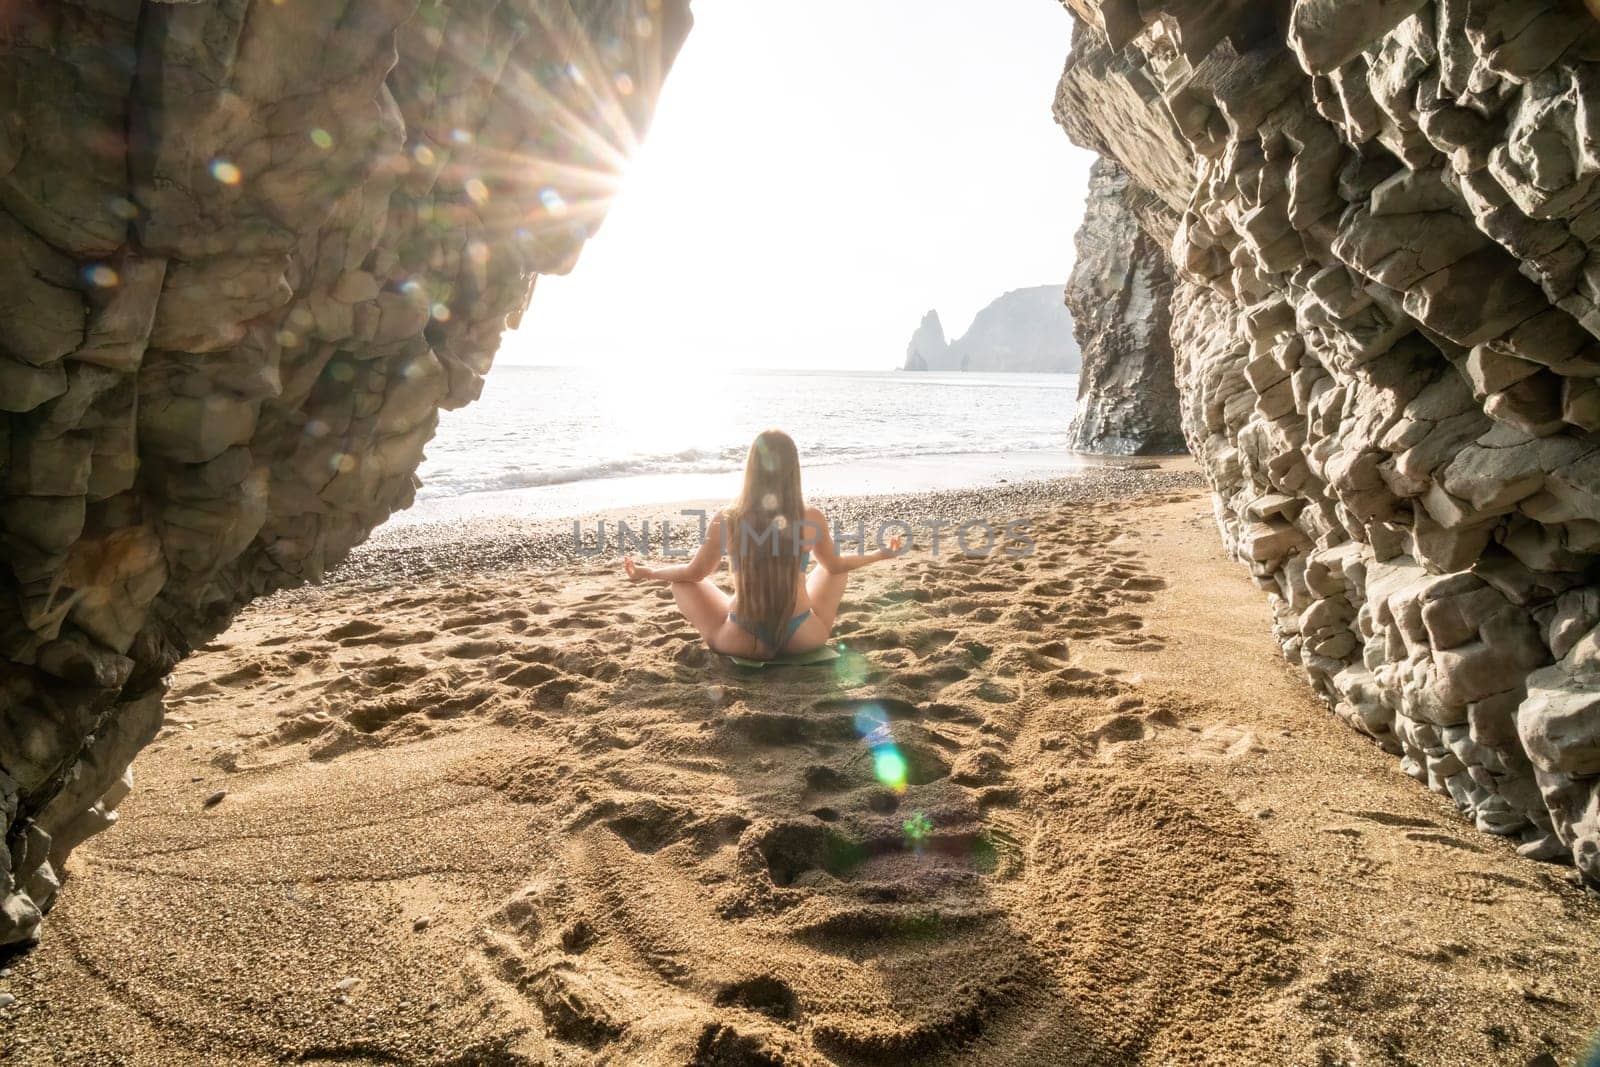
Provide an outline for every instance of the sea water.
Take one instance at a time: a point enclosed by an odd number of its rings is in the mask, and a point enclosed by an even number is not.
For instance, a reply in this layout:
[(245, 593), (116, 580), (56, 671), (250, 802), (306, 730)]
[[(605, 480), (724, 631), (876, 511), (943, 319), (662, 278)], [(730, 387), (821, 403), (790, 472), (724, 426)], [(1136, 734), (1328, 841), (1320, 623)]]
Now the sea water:
[(565, 514), (636, 503), (732, 495), (750, 442), (759, 431), (776, 426), (792, 434), (799, 448), (810, 494), (961, 487), (1020, 477), (1060, 475), (1077, 465), (1067, 451), (1067, 429), (1075, 409), (1077, 375), (805, 371), (699, 371), (666, 366), (652, 373), (635, 369), (503, 366), (490, 371), (480, 401), (444, 415), (419, 473), (422, 483), (411, 517), (422, 520), (464, 513), (511, 512)]

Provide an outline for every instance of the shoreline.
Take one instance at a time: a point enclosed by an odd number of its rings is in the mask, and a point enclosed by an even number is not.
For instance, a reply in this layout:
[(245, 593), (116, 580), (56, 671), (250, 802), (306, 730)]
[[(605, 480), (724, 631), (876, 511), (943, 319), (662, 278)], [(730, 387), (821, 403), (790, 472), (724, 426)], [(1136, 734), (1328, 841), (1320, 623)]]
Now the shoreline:
[[(592, 533), (597, 524), (649, 521), (656, 530), (662, 520), (671, 520), (676, 540), (682, 510), (721, 507), (728, 497), (675, 497), (561, 515), (532, 515), (514, 512), (465, 514), (452, 519), (390, 519), (317, 585), (276, 593), (275, 597), (302, 595), (309, 589), (520, 567), (551, 570), (621, 556), (617, 551), (584, 555), (573, 539), (573, 523)], [(979, 485), (870, 492), (808, 494), (808, 502), (820, 508), (836, 523), (853, 530), (859, 521), (871, 527), (889, 518), (912, 523), (936, 518), (954, 523), (1023, 515), (1056, 502), (1085, 504), (1129, 499), (1154, 491), (1205, 488), (1204, 478), (1188, 456), (1152, 458), (1134, 457), (1085, 464), (1070, 475), (1045, 479), (1019, 479)], [(727, 485), (737, 488), (737, 476), (718, 476)]]
[[(920, 454), (804, 464), (803, 477), (808, 495), (859, 496), (899, 492), (973, 489), (1010, 482), (1051, 480), (1072, 477), (1086, 470), (1179, 460), (1186, 457), (1111, 457), (1056, 451), (1023, 451), (1019, 452)], [(618, 475), (507, 489), (478, 490), (450, 496), (420, 496), (415, 505), (390, 519), (395, 526), (511, 517), (532, 519), (558, 517), (612, 509), (619, 498), (634, 507), (713, 498), (736, 490), (742, 477), (742, 466), (735, 464), (721, 471)]]

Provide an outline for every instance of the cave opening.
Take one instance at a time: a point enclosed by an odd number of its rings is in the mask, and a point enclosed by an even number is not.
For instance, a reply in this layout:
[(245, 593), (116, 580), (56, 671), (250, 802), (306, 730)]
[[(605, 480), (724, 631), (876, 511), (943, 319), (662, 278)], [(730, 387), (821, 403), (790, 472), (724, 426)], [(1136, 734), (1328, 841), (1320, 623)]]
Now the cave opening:
[[(1017, 0), (1001, 18), (943, 4), (900, 37), (911, 58), (886, 63), (883, 42), (907, 29), (889, 9), (853, 14), (864, 32), (841, 38), (822, 19), (798, 20), (705, 0), (655, 157), (644, 148), (631, 207), (621, 171), (640, 148), (691, 22), (687, 3), (645, 0), (513, 5), (469, 12), (429, 0), (349, 13), (276, 3), (236, 13), (150, 3), (94, 18), (32, 4), (4, 27), (19, 103), (9, 114), (28, 150), (9, 160), (6, 207), (20, 266), (16, 340), (6, 348), (8, 592), (17, 611), (5, 714), (6, 941), (31, 940), (76, 844), (110, 824), (130, 785), (127, 760), (162, 729), (162, 679), (257, 595), (321, 579), (393, 515), (451, 520), (431, 490), (540, 489), (569, 510), (576, 498), (557, 491), (594, 472), (680, 475), (730, 470), (738, 443), (797, 391), (775, 368), (814, 364), (816, 402), (792, 417), (819, 447), (820, 492), (860, 486), (856, 466), (877, 448), (866, 422), (841, 422), (826, 391), (863, 388), (863, 366), (891, 367), (927, 304), (940, 302), (970, 336), (939, 339), (950, 371), (1062, 372), (1077, 359), (1061, 295), (1078, 213), (1070, 189), (1088, 166), (1045, 107), (1071, 30), (1065, 11)], [(994, 470), (949, 474), (951, 453), (982, 460), (998, 432), (1053, 453), (1020, 470), (1055, 471), (1076, 378), (967, 391), (905, 386), (883, 373), (867, 412), (920, 411), (905, 443), (879, 457), (880, 479), (899, 477), (888, 460), (920, 459), (907, 488), (973, 482)], [(72, 86), (82, 106), (53, 122), (40, 85)], [(550, 314), (524, 317), (533, 279), (544, 276)], [(593, 366), (585, 375), (530, 365), (551, 354)], [(840, 72), (795, 93), (826, 55)], [(726, 371), (710, 394), (692, 376), (707, 366)], [(502, 370), (476, 407), (498, 347)], [(565, 279), (592, 237), (591, 265)], [(997, 71), (991, 56), (1009, 46), (1015, 59)], [(436, 437), (440, 415), (465, 432)]]
[[(992, 484), (979, 503), (1032, 508), (1059, 539), (1034, 560), (1001, 558), (865, 581), (840, 662), (811, 676), (722, 674), (689, 633), (598, 568), (570, 590), (519, 569), (517, 589), (494, 588), (489, 565), (526, 563), (528, 544), (461, 540), (434, 570), (406, 532), (335, 571), (390, 516), (438, 509), (426, 486), (537, 491), (642, 462), (716, 476), (746, 424), (690, 417), (709, 437), (670, 438), (661, 410), (786, 401), (794, 380), (747, 371), (732, 390), (651, 385), (652, 372), (733, 362), (760, 330), (773, 351), (841, 358), (876, 326), (821, 309), (896, 304), (892, 345), (912, 344), (884, 390), (934, 387), (952, 348), (923, 269), (984, 259), (979, 244), (952, 253), (951, 217), (1008, 259), (1067, 250), (1006, 221), (1055, 171), (998, 165), (996, 144), (938, 136), (972, 83), (897, 82), (883, 42), (916, 48), (903, 14), (875, 4), (834, 19), (768, 29), (800, 43), (778, 88), (753, 82), (781, 57), (758, 48), (672, 74), (731, 111), (706, 131), (726, 163), (696, 173), (708, 141), (662, 156), (649, 222), (631, 239), (618, 183), (691, 26), (687, 0), (21, 4), (0, 18), (0, 243), (0, 526), (6, 665), (0, 669), (0, 944), (36, 940), (73, 850), (114, 821), (142, 748), (194, 784), (265, 781), (273, 749), (299, 746), (308, 779), (176, 801), (123, 846), (107, 844), (73, 931), (99, 931), (122, 893), (155, 919), (220, 885), (252, 901), (225, 958), (265, 966), (266, 928), (304, 932), (297, 960), (341, 1010), (374, 989), (434, 997), (393, 969), (335, 978), (314, 950), (351, 913), (391, 963), (434, 930), (473, 947), (461, 1026), (509, 1011), (528, 1061), (681, 1046), (686, 1056), (957, 1057), (984, 1040), (1081, 1063), (1186, 1048), (1293, 1048), (1536, 1062), (1583, 1039), (1582, 999), (1496, 968), (1525, 959), (1591, 989), (1600, 812), (1600, 170), (1593, 125), (1600, 29), (1591, 2), (1039, 0), (1072, 43), (1048, 113), (1094, 160), (1067, 295), (1085, 353), (1072, 444), (1118, 454), (1191, 450), (1195, 471), (1106, 474), (1111, 493)], [(387, 894), (384, 922), (345, 911), (305, 857), (392, 821), (416, 836), (409, 846), (348, 850)], [(1051, 423), (1033, 392), (916, 398), (915, 411), (981, 435)], [(436, 438), (440, 415), (477, 401), (505, 329), (523, 322), (480, 410), (521, 426), (487, 472), (484, 440)], [(211, 876), (130, 885), (203, 818), (230, 829)], [(612, 393), (629, 397), (600, 411), (620, 451), (519, 454), (560, 413), (591, 424)], [(304, 1056), (399, 1055), (292, 1006)], [(513, 365), (588, 344), (610, 361), (584, 384)], [(529, 414), (492, 391), (511, 382), (588, 394)], [(494, 839), (531, 834), (549, 848), (537, 877), (493, 852)], [(871, 975), (841, 1000), (813, 967), (816, 948)], [(354, 597), (337, 609), (271, 593), (331, 578)], [(479, 721), (536, 737), (549, 751), (511, 752), (462, 727)], [(836, 65), (872, 72), (891, 112), (853, 101)], [(302, 848), (261, 856), (290, 807), (309, 819)], [(921, 189), (944, 190), (876, 233), (871, 212)], [(971, 71), (997, 77), (974, 11), (946, 5), (972, 25)], [(1416, 953), (1388, 951), (1391, 914), (1428, 932)], [(536, 276), (561, 278), (593, 237), (583, 271), (539, 286), (552, 314), (524, 316)], [(214, 670), (168, 697), (165, 678), (195, 652)], [(1457, 1021), (1444, 1048), (1431, 984), (1450, 983)], [(449, 776), (390, 752), (411, 743), (451, 756)], [(704, 18), (758, 19), (760, 6), (703, 0)], [(1233, 571), (1189, 538), (1213, 518)], [(1047, 1001), (1069, 1004), (1056, 1025), (1010, 1030)], [(728, 932), (753, 915), (762, 926), (773, 959)], [(230, 735), (194, 712), (225, 705), (249, 722)], [(893, 143), (881, 182), (848, 162)], [(112, 970), (146, 959), (102, 935)], [(244, 605), (260, 600), (244, 632), (217, 638)], [(778, 155), (763, 136), (833, 151)], [(824, 405), (806, 432), (848, 430)], [(345, 822), (358, 800), (394, 810)], [(493, 892), (427, 880), (480, 876)]]

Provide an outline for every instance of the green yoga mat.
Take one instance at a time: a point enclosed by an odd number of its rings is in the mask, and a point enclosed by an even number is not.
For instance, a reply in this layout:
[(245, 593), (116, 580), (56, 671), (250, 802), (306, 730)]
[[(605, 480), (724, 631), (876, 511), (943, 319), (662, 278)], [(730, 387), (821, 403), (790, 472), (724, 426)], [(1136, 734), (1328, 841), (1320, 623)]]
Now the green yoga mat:
[(770, 666), (811, 666), (829, 663), (841, 658), (841, 651), (834, 646), (826, 645), (809, 651), (780, 657), (770, 660), (748, 659), (731, 655), (726, 657), (736, 666), (752, 669), (760, 669)]

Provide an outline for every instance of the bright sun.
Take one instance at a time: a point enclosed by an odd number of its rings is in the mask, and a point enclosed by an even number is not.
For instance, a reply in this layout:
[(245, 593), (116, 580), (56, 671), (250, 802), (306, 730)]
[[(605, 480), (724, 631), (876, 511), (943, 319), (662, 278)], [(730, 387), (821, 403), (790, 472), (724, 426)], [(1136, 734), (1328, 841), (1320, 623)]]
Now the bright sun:
[(820, 366), (886, 369), (901, 362), (909, 335), (929, 308), (938, 307), (952, 331), (1007, 289), (1066, 281), (1090, 156), (1072, 147), (1050, 116), (1050, 102), (1071, 32), (1065, 11), (1041, 0), (923, 0), (910, 20), (904, 4), (885, 0), (815, 0), (801, 11), (773, 0), (695, 0), (696, 25), (665, 87), (653, 127), (630, 163), (620, 190), (596, 190), (595, 203), (612, 209), (572, 277), (545, 277), (522, 328), (504, 342), (504, 362), (621, 365), (652, 373), (693, 367)]

